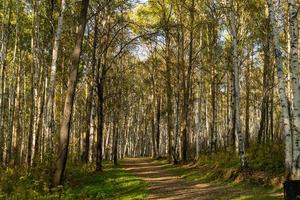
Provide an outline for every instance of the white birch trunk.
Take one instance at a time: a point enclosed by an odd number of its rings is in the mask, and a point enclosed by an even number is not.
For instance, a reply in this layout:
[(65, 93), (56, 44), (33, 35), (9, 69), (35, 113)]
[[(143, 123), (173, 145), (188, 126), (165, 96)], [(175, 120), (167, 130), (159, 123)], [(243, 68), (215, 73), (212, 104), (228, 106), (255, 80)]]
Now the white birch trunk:
[[(95, 127), (95, 114), (96, 116), (95, 109), (96, 111), (95, 107), (95, 105), (96, 107), (95, 102), (93, 97), (92, 100), (91, 112), (89, 118), (90, 116), (90, 129), (86, 131), (89, 131), (90, 136), (89, 141), (89, 153), (90, 151), (89, 155), (88, 160), (89, 158), (89, 162), (92, 162), (93, 151), (93, 147), (94, 133), (96, 128)], [(93, 91), (92, 92), (92, 97), (94, 96)], [(103, 149), (102, 152), (104, 152)]]
[(282, 110), (282, 114), (283, 132), (285, 139), (285, 163), (287, 172), (289, 175), (291, 171), (292, 161), (292, 142), (291, 127), (289, 118), (288, 101), (286, 93), (286, 85), (284, 77), (283, 68), (283, 57), (279, 39), (279, 28), (276, 20), (274, 11), (273, 0), (268, 0), (267, 2), (269, 11), (269, 15), (271, 26), (274, 45), (275, 51), (275, 63), (277, 70), (277, 75), (279, 83), (278, 86), (279, 97), (280, 99)]
[(300, 161), (299, 156), (300, 150), (300, 146), (299, 142), (300, 138), (300, 96), (299, 73), (298, 50), (298, 18), (297, 20), (298, 9), (295, 0), (289, 0), (289, 17), (290, 39), (290, 56), (291, 80), (293, 99), (293, 137), (292, 141), (293, 143), (292, 153), (293, 157), (292, 164), (292, 179), (300, 179), (300, 165), (299, 167)]
[(53, 130), (52, 131), (53, 117), (54, 97), (56, 81), (56, 76), (57, 64), (58, 54), (60, 39), (63, 27), (63, 23), (64, 13), (66, 8), (66, 4), (65, 0), (61, 0), (61, 10), (60, 15), (58, 19), (58, 23), (54, 39), (54, 42), (52, 52), (52, 57), (50, 73), (50, 79), (46, 97), (46, 109), (45, 116), (46, 114), (45, 120), (46, 118), (45, 123), (46, 133), (51, 139)]
[(234, 96), (233, 96), (235, 104), (235, 132), (238, 148), (239, 155), (240, 157), (240, 161), (241, 167), (245, 167), (245, 155), (244, 138), (241, 131), (240, 118), (240, 82), (239, 84), (240, 78), (240, 72), (238, 58), (238, 54), (237, 33), (237, 29), (236, 18), (234, 8), (234, 0), (230, 0), (230, 6), (231, 8), (230, 13), (231, 33), (232, 37), (232, 41), (233, 55), (232, 62), (234, 73)]

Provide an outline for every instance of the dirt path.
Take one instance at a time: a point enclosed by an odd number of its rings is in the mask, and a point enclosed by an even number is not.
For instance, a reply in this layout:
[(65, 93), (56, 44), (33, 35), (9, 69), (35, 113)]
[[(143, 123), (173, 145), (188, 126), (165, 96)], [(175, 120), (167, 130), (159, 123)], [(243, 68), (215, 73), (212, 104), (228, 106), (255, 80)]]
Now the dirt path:
[(205, 200), (227, 199), (231, 199), (239, 197), (243, 193), (237, 189), (227, 186), (216, 186), (209, 184), (190, 181), (185, 180), (177, 176), (171, 174), (165, 170), (161, 168), (161, 166), (152, 160), (148, 158), (136, 158), (134, 159), (125, 159), (123, 163), (123, 167), (127, 169), (131, 173), (140, 178), (148, 183), (150, 191), (150, 195), (146, 199), (172, 200), (194, 200), (198, 199)]

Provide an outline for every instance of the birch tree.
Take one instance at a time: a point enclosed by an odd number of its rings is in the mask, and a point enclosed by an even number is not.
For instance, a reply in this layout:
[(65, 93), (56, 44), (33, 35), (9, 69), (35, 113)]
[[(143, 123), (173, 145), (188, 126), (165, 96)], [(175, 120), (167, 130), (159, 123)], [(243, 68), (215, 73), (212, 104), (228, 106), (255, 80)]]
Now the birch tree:
[(60, 15), (58, 19), (58, 22), (56, 30), (54, 37), (54, 40), (52, 52), (52, 57), (50, 71), (50, 76), (49, 83), (46, 96), (47, 100), (46, 101), (46, 105), (45, 118), (44, 125), (46, 133), (50, 140), (52, 140), (53, 135), (52, 135), (54, 131), (53, 129), (54, 123), (54, 115), (53, 111), (54, 101), (55, 90), (56, 82), (56, 77), (57, 65), (58, 55), (59, 51), (60, 39), (63, 29), (63, 23), (64, 15), (66, 8), (66, 0), (61, 0), (61, 8)]
[(232, 61), (234, 82), (233, 85), (234, 89), (233, 94), (233, 99), (235, 107), (234, 111), (235, 119), (235, 134), (237, 141), (237, 146), (240, 158), (240, 163), (242, 168), (243, 167), (245, 166), (245, 153), (244, 138), (241, 131), (240, 118), (240, 70), (238, 52), (238, 47), (237, 28), (237, 24), (235, 12), (235, 7), (234, 0), (230, 0), (230, 28), (232, 39), (232, 52), (233, 50)]
[(289, 111), (288, 100), (286, 93), (286, 85), (284, 75), (283, 57), (283, 53), (281, 47), (279, 37), (280, 31), (279, 27), (278, 22), (275, 17), (275, 13), (274, 4), (273, 0), (268, 0), (267, 2), (268, 6), (270, 22), (271, 26), (273, 42), (274, 42), (275, 58), (275, 63), (277, 70), (277, 77), (279, 82), (278, 87), (279, 96), (281, 105), (282, 112), (283, 134), (285, 138), (285, 158), (286, 172), (288, 176), (290, 176), (292, 167), (292, 160), (293, 162), (292, 153), (292, 131), (290, 121)]
[(293, 154), (292, 163), (292, 179), (300, 179), (300, 95), (299, 72), (298, 49), (298, 7), (295, 0), (289, 0), (289, 16), (290, 38), (290, 55), (291, 81), (293, 97), (293, 104), (292, 102), (293, 110), (293, 121), (292, 119), (293, 125), (292, 124), (293, 132), (292, 130), (293, 135), (292, 142), (293, 142), (292, 147), (292, 156)]

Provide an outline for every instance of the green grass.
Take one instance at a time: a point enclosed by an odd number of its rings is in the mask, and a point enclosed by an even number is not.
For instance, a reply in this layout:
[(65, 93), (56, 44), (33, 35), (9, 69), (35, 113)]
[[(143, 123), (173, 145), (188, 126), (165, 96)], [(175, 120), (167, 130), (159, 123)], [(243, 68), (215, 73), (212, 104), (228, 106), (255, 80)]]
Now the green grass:
[(5, 184), (3, 177), (0, 183), (0, 199), (40, 199), (82, 199), (86, 200), (89, 199), (126, 200), (135, 200), (142, 199), (148, 195), (147, 186), (145, 183), (136, 177), (129, 174), (123, 169), (118, 167), (115, 168), (110, 165), (106, 165), (104, 171), (100, 173), (96, 173), (92, 168), (82, 166), (72, 167), (68, 167), (66, 172), (67, 174), (64, 186), (49, 190), (49, 182), (45, 180), (41, 180), (34, 179), (32, 175), (22, 176), (16, 177), (11, 173), (6, 172), (7, 176), (14, 176), (9, 186)]
[[(207, 156), (203, 156), (201, 161), (196, 164), (192, 165), (184, 165), (186, 166), (178, 165), (173, 165), (166, 162), (168, 161), (155, 161), (162, 165), (162, 168), (170, 172), (175, 175), (179, 176), (187, 180), (192, 181), (197, 181), (200, 183), (209, 183), (214, 185), (227, 186), (240, 192), (236, 192), (236, 194), (230, 192), (223, 197), (224, 200), (230, 199), (237, 200), (274, 200), (283, 199), (282, 194), (282, 188), (273, 186), (266, 184), (259, 184), (246, 179), (243, 177), (239, 178), (238, 166), (238, 162), (234, 159), (231, 160), (224, 164), (219, 163), (224, 161), (224, 156), (222, 159), (220, 155), (216, 155), (217, 158), (207, 158)], [(255, 176), (250, 179), (254, 180)]]
[[(147, 184), (138, 178), (127, 173), (126, 170), (119, 167), (114, 168), (112, 165), (106, 163), (103, 172), (99, 173), (95, 173), (93, 167), (89, 166), (74, 166), (70, 163), (66, 170), (66, 179), (64, 185), (54, 189), (50, 189), (49, 184), (51, 180), (51, 161), (49, 164), (36, 167), (31, 174), (26, 173), (26, 168), (20, 167), (16, 169), (11, 168), (7, 169), (0, 169), (0, 199), (19, 200), (26, 199), (84, 199), (131, 200), (143, 199), (148, 195)], [(247, 160), (249, 167), (249, 171), (243, 174), (239, 170), (239, 158), (233, 153), (227, 152), (223, 152), (207, 155), (201, 155), (198, 160), (194, 165), (178, 165), (176, 166), (169, 164), (165, 161), (155, 161), (160, 163), (164, 169), (178, 176), (191, 181), (197, 181), (200, 183), (209, 183), (213, 185), (225, 186), (239, 192), (236, 193), (228, 191), (223, 198), (225, 200), (231, 199), (236, 200), (240, 199), (245, 200), (270, 200), (283, 199), (282, 196), (273, 196), (282, 193), (282, 189), (277, 182), (277, 187), (272, 186), (272, 182), (278, 178), (280, 184), (280, 177), (283, 177), (284, 167), (283, 147), (279, 145), (270, 146), (266, 145), (259, 148), (255, 147), (247, 150)]]

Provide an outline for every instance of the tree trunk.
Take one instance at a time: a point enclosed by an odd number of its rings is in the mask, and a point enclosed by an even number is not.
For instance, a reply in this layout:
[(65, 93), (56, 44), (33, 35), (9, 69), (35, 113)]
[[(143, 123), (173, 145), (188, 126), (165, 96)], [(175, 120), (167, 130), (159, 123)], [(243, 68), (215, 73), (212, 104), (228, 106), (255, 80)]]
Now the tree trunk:
[(161, 100), (160, 96), (158, 96), (157, 101), (157, 105), (156, 120), (157, 120), (156, 123), (156, 155), (158, 159), (160, 156), (160, 118), (161, 112), (160, 114), (161, 110)]
[(235, 11), (234, 0), (230, 0), (230, 5), (231, 9), (230, 11), (231, 27), (232, 43), (233, 55), (232, 62), (234, 74), (234, 93), (233, 98), (234, 96), (235, 110), (235, 133), (238, 145), (238, 150), (240, 158), (240, 163), (241, 167), (245, 167), (245, 155), (244, 138), (241, 131), (240, 122), (240, 82), (239, 84), (240, 78), (240, 73), (238, 55), (237, 31), (237, 27)]
[[(212, 64), (211, 69), (211, 104), (212, 114), (210, 126), (210, 150), (211, 152), (215, 152), (217, 149), (217, 141), (216, 134), (217, 136), (216, 129), (216, 123), (217, 113), (216, 106), (217, 108), (216, 95), (216, 68), (215, 64)], [(212, 60), (211, 58), (211, 62), (215, 62)]]
[(260, 144), (263, 140), (264, 142), (264, 137), (266, 134), (268, 128), (269, 114), (269, 91), (268, 91), (270, 86), (269, 82), (270, 78), (270, 66), (271, 62), (270, 57), (270, 38), (269, 29), (270, 31), (269, 25), (270, 21), (267, 17), (265, 28), (268, 30), (265, 35), (264, 43), (263, 47), (264, 55), (264, 59), (263, 78), (263, 98), (261, 112), (261, 117), (260, 128), (258, 132), (258, 133), (257, 143)]
[(79, 67), (81, 50), (83, 39), (86, 22), (89, 0), (82, 0), (80, 19), (80, 23), (77, 31), (75, 48), (74, 48), (71, 59), (71, 67), (68, 82), (68, 88), (66, 92), (66, 95), (64, 107), (64, 113), (63, 118), (61, 122), (60, 136), (59, 149), (58, 157), (53, 178), (53, 186), (57, 186), (62, 184), (62, 179), (66, 165), (67, 157), (68, 153), (69, 139), (71, 124), (71, 120), (73, 108), (73, 104), (75, 95), (75, 91), (77, 82), (78, 68)]
[(277, 22), (275, 18), (275, 16), (273, 4), (273, 0), (268, 0), (267, 3), (268, 3), (270, 23), (272, 28), (272, 33), (275, 51), (275, 63), (277, 70), (277, 75), (279, 83), (278, 86), (280, 102), (281, 102), (282, 114), (283, 131), (285, 139), (285, 160), (287, 178), (291, 175), (292, 167), (292, 136), (289, 111), (288, 99), (286, 93), (286, 86), (284, 73), (283, 62), (283, 51), (282, 53), (279, 37), (279, 30)]
[(3, 163), (5, 136), (4, 124), (5, 120), (4, 121), (5, 115), (5, 88), (6, 76), (7, 68), (6, 70), (7, 65), (7, 61), (8, 45), (9, 44), (11, 31), (10, 30), (11, 24), (12, 10), (13, 6), (12, 1), (9, 1), (7, 8), (8, 9), (4, 8), (4, 13), (2, 29), (1, 45), (0, 56), (0, 65), (1, 69), (0, 74), (1, 74), (0, 85), (0, 92), (1, 96), (0, 101), (0, 163)]
[(187, 76), (184, 84), (184, 123), (182, 139), (182, 162), (186, 162), (188, 158), (189, 138), (189, 114), (190, 94), (192, 82), (191, 80), (193, 65), (193, 57), (194, 51), (193, 53), (194, 39), (194, 23), (195, 5), (195, 1), (193, 0), (192, 1), (190, 9), (190, 21), (191, 19), (190, 27), (190, 31), (189, 35), (190, 39), (189, 44), (189, 61), (188, 65)]
[[(118, 164), (118, 133), (119, 129), (118, 124), (119, 123), (118, 120), (118, 111), (115, 111), (116, 116), (113, 116), (113, 139), (112, 143), (113, 141), (112, 148), (112, 154), (113, 162), (114, 166), (117, 166)], [(138, 141), (135, 142), (137, 148), (138, 145)]]
[[(152, 119), (151, 118), (152, 128), (152, 136), (151, 134), (152, 138), (152, 158), (156, 158), (157, 154), (156, 146), (155, 137), (156, 130), (155, 123), (155, 107), (153, 104), (153, 112), (151, 117)], [(155, 103), (155, 100), (154, 101)]]
[[(33, 165), (34, 166), (38, 163), (40, 162), (40, 153), (41, 155), (40, 146), (42, 145), (40, 141), (41, 137), (42, 126), (43, 120), (43, 116), (45, 97), (44, 98), (45, 93), (45, 89), (44, 84), (41, 84), (41, 87), (40, 87), (42, 91), (40, 96), (39, 111), (39, 115), (37, 125), (35, 144), (34, 148)], [(44, 72), (42, 76), (42, 82), (44, 77)]]
[(292, 156), (293, 154), (292, 163), (292, 174), (291, 178), (296, 180), (300, 178), (300, 95), (299, 72), (298, 49), (298, 7), (295, 0), (289, 0), (289, 14), (290, 36), (290, 50), (291, 80), (293, 96), (293, 104), (292, 102), (293, 110), (293, 116), (292, 114), (293, 120), (293, 135), (292, 142), (293, 140)]
[[(104, 90), (103, 81), (101, 80), (99, 80), (98, 87), (98, 103), (99, 108), (98, 113), (98, 123), (97, 136), (96, 155), (96, 171), (102, 171), (102, 160), (103, 154), (102, 150), (103, 142), (103, 138), (104, 120), (104, 115), (103, 111), (104, 103)], [(99, 71), (98, 73), (100, 73)]]
[[(166, 44), (166, 56), (165, 60), (166, 64), (166, 80), (167, 100), (167, 125), (168, 145), (168, 160), (171, 161), (172, 159), (172, 137), (173, 125), (172, 126), (173, 121), (172, 118), (173, 114), (172, 105), (172, 93), (171, 78), (170, 53), (170, 42), (171, 44), (169, 28), (167, 26), (165, 30)], [(159, 148), (157, 151), (157, 155), (159, 156)], [(159, 147), (159, 144), (155, 144), (158, 145)]]
[(247, 64), (246, 71), (246, 95), (245, 118), (245, 148), (249, 148), (250, 144), (250, 91), (251, 87), (250, 78), (251, 77), (250, 70), (251, 66), (252, 68), (253, 60), (253, 49), (251, 49), (251, 62), (250, 66), (248, 65)]
[(33, 142), (35, 134), (36, 108), (38, 84), (38, 72), (39, 68), (38, 47), (38, 41), (37, 41), (39, 37), (37, 30), (39, 30), (39, 23), (37, 15), (38, 17), (39, 11), (38, 13), (39, 2), (35, 2), (33, 5), (33, 18), (32, 29), (33, 27), (32, 34), (32, 52), (33, 64), (31, 67), (31, 94), (30, 111), (31, 109), (30, 116), (29, 131), (28, 135), (27, 154), (27, 161), (28, 169), (30, 169), (32, 162), (32, 156), (34, 148), (32, 148), (33, 146)]
[(46, 115), (44, 123), (45, 123), (44, 127), (46, 128), (46, 134), (52, 142), (52, 139), (54, 131), (54, 115), (53, 111), (54, 103), (54, 98), (56, 83), (56, 75), (59, 46), (60, 44), (60, 39), (63, 28), (63, 20), (66, 7), (66, 3), (65, 0), (61, 0), (61, 10), (60, 15), (58, 19), (58, 23), (54, 37), (54, 40), (52, 52), (52, 56), (50, 72), (50, 78), (49, 85), (47, 89), (46, 100), (46, 109), (44, 113)]
[(90, 75), (91, 75), (91, 83), (88, 84), (88, 90), (87, 103), (86, 122), (87, 127), (85, 131), (86, 133), (85, 137), (84, 146), (83, 161), (88, 164), (89, 158), (90, 151), (89, 153), (90, 145), (91, 126), (92, 116), (92, 110), (93, 104), (95, 80), (94, 76), (95, 72), (94, 73), (96, 66), (97, 62), (96, 55), (97, 44), (98, 40), (97, 41), (98, 33), (98, 18), (96, 14), (95, 19), (94, 33), (93, 44), (92, 63), (92, 67)]

